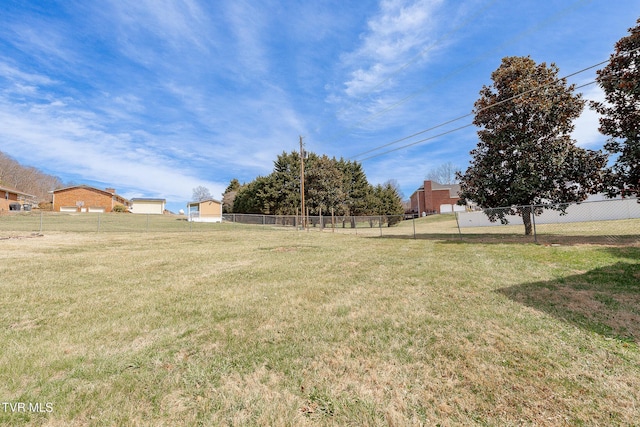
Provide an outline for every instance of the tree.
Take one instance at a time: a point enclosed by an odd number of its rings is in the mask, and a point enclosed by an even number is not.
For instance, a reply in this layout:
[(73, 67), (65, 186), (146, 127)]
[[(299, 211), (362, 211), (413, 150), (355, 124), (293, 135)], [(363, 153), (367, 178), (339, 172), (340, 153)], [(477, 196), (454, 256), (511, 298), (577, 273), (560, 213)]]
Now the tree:
[[(358, 216), (370, 213), (370, 199), (372, 188), (368, 181), (360, 163), (353, 161), (347, 161), (340, 159), (337, 163), (337, 167), (342, 173), (342, 191), (344, 195), (344, 202), (341, 209), (335, 212), (340, 215), (353, 215)], [(355, 228), (355, 221), (353, 225)]]
[(222, 207), (223, 213), (229, 213), (233, 212), (233, 207), (235, 198), (237, 193), (241, 186), (239, 182), (236, 178), (233, 178), (223, 194), (222, 201)]
[(378, 185), (373, 188), (373, 215), (384, 215), (384, 222), (391, 226), (402, 220), (404, 212), (404, 209), (402, 203), (402, 199), (397, 189), (391, 180), (382, 185)]
[(300, 167), (301, 165), (299, 152), (293, 151), (290, 153), (283, 152), (274, 163), (274, 170), (272, 174), (277, 191), (276, 197), (277, 199), (275, 213), (279, 215), (295, 215), (301, 209), (300, 180)]
[(273, 214), (274, 202), (271, 196), (273, 188), (270, 177), (259, 176), (253, 181), (241, 187), (238, 191), (234, 201), (234, 213), (240, 213), (263, 214)]
[(336, 159), (331, 159), (325, 155), (321, 156), (314, 155), (309, 157), (308, 166), (306, 170), (305, 182), (306, 198), (306, 205), (312, 215), (328, 214), (333, 207), (334, 211), (343, 205), (345, 200), (345, 196), (342, 187), (343, 181), (343, 177), (342, 173), (336, 164)]
[[(506, 215), (522, 215), (526, 235), (532, 234), (531, 205), (540, 205), (564, 212), (568, 203), (584, 201), (589, 194), (597, 191), (601, 182), (603, 168), (606, 162), (606, 154), (577, 147), (569, 135), (574, 127), (573, 122), (580, 114), (585, 103), (579, 95), (573, 95), (574, 85), (567, 86), (566, 79), (558, 79), (558, 68), (553, 64), (547, 67), (545, 63), (537, 64), (528, 57), (505, 57), (497, 70), (491, 74), (493, 85), (483, 87), (475, 104), (474, 124), (482, 128), (478, 131), (479, 141), (477, 148), (471, 151), (472, 159), (469, 167), (464, 174), (457, 174), (461, 187), (460, 204), (472, 201), (485, 208), (508, 208), (485, 210), (490, 220), (507, 223)], [(535, 213), (541, 213), (542, 207), (537, 207)]]
[(621, 195), (640, 195), (640, 40), (640, 18), (635, 27), (629, 29), (629, 35), (619, 40), (615, 46), (615, 52), (611, 55), (608, 65), (597, 72), (598, 76), (596, 80), (605, 93), (606, 103), (592, 102), (591, 107), (604, 116), (600, 118), (600, 132), (611, 137), (604, 146), (605, 150), (618, 156), (610, 169), (607, 182), (607, 190), (610, 196)]
[(461, 169), (457, 166), (450, 162), (448, 162), (441, 165), (436, 168), (430, 170), (427, 174), (426, 179), (437, 182), (441, 184), (457, 184), (458, 182), (457, 174), (461, 172)]
[[(309, 152), (305, 162), (305, 200), (311, 214), (330, 214), (332, 210), (336, 215), (395, 215), (400, 205), (399, 214), (403, 213), (401, 200), (397, 206), (394, 199), (402, 199), (398, 195), (399, 189), (396, 182), (389, 182), (378, 195), (383, 194), (384, 204), (374, 197), (373, 188), (368, 182), (360, 164)], [(236, 179), (231, 182), (225, 193), (223, 200), (235, 192), (235, 197), (229, 208), (235, 213), (245, 213), (279, 215), (294, 215), (298, 213), (301, 205), (300, 190), (300, 155), (296, 150), (289, 153), (283, 152), (274, 162), (274, 170), (270, 175), (258, 177), (253, 181), (240, 186)], [(355, 219), (351, 225), (355, 227)], [(391, 187), (392, 191), (385, 187)]]
[(62, 182), (58, 177), (46, 174), (33, 167), (21, 165), (19, 162), (2, 152), (0, 152), (0, 185), (7, 186), (35, 196), (40, 201), (47, 201), (51, 200), (50, 190), (64, 186)]
[(210, 193), (209, 189), (203, 186), (199, 186), (194, 188), (193, 187), (192, 199), (195, 201), (201, 201), (209, 199), (213, 198), (212, 197)]

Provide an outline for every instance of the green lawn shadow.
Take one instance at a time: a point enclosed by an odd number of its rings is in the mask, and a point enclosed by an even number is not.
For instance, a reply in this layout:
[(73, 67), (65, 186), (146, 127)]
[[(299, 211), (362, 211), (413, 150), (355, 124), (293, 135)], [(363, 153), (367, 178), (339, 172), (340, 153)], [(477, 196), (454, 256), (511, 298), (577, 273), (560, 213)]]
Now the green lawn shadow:
[[(529, 283), (504, 288), (497, 291), (513, 301), (547, 313), (557, 318), (586, 330), (594, 332), (606, 337), (640, 344), (640, 264), (621, 261), (612, 265), (595, 269), (571, 276), (548, 281)], [(622, 258), (637, 259), (640, 252), (637, 248), (609, 248)]]
[(536, 236), (531, 235), (527, 236), (523, 234), (507, 233), (502, 234), (496, 233), (486, 234), (430, 233), (402, 234), (395, 234), (390, 233), (380, 236), (366, 236), (373, 238), (399, 239), (404, 240), (433, 240), (444, 241), (454, 243), (480, 243), (484, 244), (499, 243), (537, 243), (543, 245), (565, 245), (569, 246), (585, 244), (610, 246), (635, 246), (640, 245), (640, 235), (572, 235), (550, 234), (540, 234)]

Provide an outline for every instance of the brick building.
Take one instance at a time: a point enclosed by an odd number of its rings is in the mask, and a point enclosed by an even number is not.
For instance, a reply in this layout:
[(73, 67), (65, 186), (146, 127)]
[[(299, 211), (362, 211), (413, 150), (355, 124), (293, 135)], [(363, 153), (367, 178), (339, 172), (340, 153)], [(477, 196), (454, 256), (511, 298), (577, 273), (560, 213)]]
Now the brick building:
[(53, 210), (59, 212), (111, 212), (116, 205), (123, 205), (128, 208), (132, 205), (129, 200), (117, 194), (113, 188), (108, 188), (103, 190), (85, 185), (74, 186), (57, 189), (53, 191)]
[(36, 196), (25, 193), (9, 187), (0, 186), (0, 211), (6, 211), (11, 210), (11, 205), (15, 205), (19, 204), (21, 209), (24, 204), (31, 204), (36, 202), (37, 198)]
[(449, 213), (453, 212), (459, 198), (458, 193), (460, 190), (460, 184), (440, 184), (434, 181), (429, 180), (425, 180), (423, 185), (412, 194), (410, 198), (412, 212), (420, 214)]

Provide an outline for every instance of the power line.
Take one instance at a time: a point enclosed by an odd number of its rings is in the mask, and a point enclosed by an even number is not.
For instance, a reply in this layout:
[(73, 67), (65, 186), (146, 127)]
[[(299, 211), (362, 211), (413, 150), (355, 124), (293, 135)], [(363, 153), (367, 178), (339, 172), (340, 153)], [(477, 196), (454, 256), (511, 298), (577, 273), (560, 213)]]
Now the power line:
[(361, 162), (393, 152), (430, 140), (438, 138), (446, 135), (460, 130), (474, 125), (471, 123), (436, 135), (420, 140), (416, 141), (412, 143), (381, 153), (362, 159)]
[[(547, 87), (558, 82), (582, 73), (607, 63), (611, 61), (611, 57), (607, 60), (599, 62), (557, 79), (547, 84), (540, 87), (531, 89), (478, 110), (475, 113), (481, 112), (518, 98), (527, 94)], [(369, 150), (351, 157), (353, 159), (387, 147), (444, 126), (474, 115), (474, 113), (468, 113), (421, 131), (417, 132), (413, 134), (373, 148)], [(469, 124), (440, 134), (433, 137), (426, 138), (403, 146), (361, 159), (361, 162), (377, 157), (433, 139), (463, 129), (473, 124)], [(579, 89), (598, 82), (595, 80), (575, 87), (574, 89)], [(640, 47), (626, 53), (628, 54), (640, 50)]]
[[(428, 89), (452, 78), (456, 75), (473, 65), (478, 63), (494, 52), (502, 49), (530, 34), (538, 30), (542, 27), (572, 12), (583, 4), (592, 0), (577, 0), (569, 6), (534, 26), (522, 32), (508, 41), (478, 57), (474, 60), (460, 67), (454, 71), (433, 82), (429, 85), (417, 90), (401, 99), (393, 104), (377, 112), (371, 114), (363, 119), (356, 122), (350, 127), (352, 129), (357, 125), (369, 122), (377, 117), (386, 113), (414, 98)], [(329, 138), (332, 138), (349, 133), (349, 128), (344, 132), (336, 134)], [(413, 60), (405, 65), (416, 61)], [(398, 72), (405, 68), (405, 67), (398, 70)]]
[[(371, 95), (384, 84), (411, 66), (427, 53), (458, 31), (466, 27), (491, 6), (499, 0), (490, 0), (487, 4), (456, 27), (444, 34), (405, 63), (376, 84), (367, 91), (349, 102), (347, 106), (355, 106), (360, 104), (363, 100)], [(351, 128), (361, 123), (365, 123), (380, 115), (387, 111), (386, 109), (373, 114), (369, 119), (362, 120), (354, 123)], [(329, 138), (334, 139), (341, 135), (349, 133), (349, 127), (342, 132), (336, 133)], [(406, 102), (406, 99), (400, 102)]]

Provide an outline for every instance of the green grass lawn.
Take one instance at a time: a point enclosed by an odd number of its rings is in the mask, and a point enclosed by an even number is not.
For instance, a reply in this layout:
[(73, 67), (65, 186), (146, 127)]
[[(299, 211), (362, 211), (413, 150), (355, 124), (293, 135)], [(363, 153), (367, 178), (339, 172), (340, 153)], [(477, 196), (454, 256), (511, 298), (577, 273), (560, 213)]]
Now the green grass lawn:
[[(196, 232), (84, 233), (5, 233), (0, 241), (0, 401), (0, 425), (78, 425), (285, 425), (636, 425), (640, 400), (640, 251), (638, 245), (582, 244), (538, 245), (507, 241), (462, 241), (451, 239), (376, 238), (327, 232), (319, 233), (217, 223)], [(31, 404), (31, 410), (20, 410), (18, 403)]]

